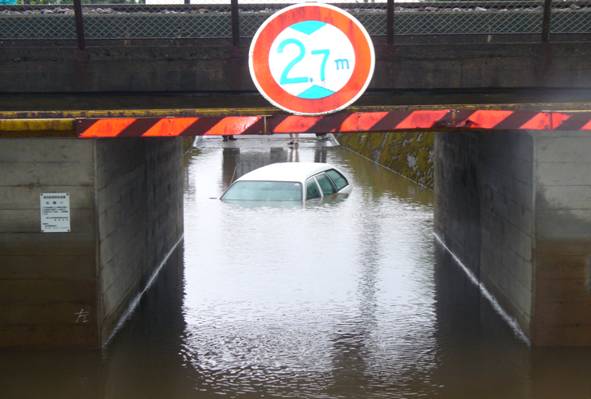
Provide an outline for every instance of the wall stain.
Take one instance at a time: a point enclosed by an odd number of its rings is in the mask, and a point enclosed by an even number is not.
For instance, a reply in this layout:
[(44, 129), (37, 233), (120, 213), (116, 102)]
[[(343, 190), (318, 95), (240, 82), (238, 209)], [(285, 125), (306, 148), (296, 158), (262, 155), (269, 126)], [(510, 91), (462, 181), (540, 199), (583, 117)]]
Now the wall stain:
[(370, 133), (344, 134), (338, 135), (339, 142), (344, 146), (408, 178), (425, 187), (433, 189), (433, 148), (434, 132), (422, 133), (411, 132), (407, 133), (389, 132), (387, 133)]

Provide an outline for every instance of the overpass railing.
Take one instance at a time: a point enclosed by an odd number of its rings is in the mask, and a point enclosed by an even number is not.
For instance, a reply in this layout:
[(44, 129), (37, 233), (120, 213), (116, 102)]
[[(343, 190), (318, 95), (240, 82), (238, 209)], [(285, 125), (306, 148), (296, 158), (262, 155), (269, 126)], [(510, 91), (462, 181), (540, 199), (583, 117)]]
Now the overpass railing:
[[(290, 3), (280, 0), (193, 0), (193, 4), (144, 4), (114, 3), (88, 4), (79, 0), (0, 0), (0, 45), (16, 41), (43, 41), (54, 40), (77, 41), (82, 49), (87, 41), (116, 40), (189, 39), (231, 39), (235, 45), (243, 38), (251, 37), (264, 20), (274, 12)], [(566, 35), (571, 38), (584, 39), (591, 36), (591, 0), (449, 1), (377, 0), (379, 1), (358, 3), (330, 1), (349, 11), (359, 19), (371, 35), (385, 37), (391, 43), (405, 37), (452, 36), (455, 40), (470, 39), (476, 35), (514, 37), (521, 41), (526, 34), (537, 40), (548, 41)], [(29, 2), (59, 2), (52, 4), (26, 4), (6, 5), (1, 3), (10, 1)]]

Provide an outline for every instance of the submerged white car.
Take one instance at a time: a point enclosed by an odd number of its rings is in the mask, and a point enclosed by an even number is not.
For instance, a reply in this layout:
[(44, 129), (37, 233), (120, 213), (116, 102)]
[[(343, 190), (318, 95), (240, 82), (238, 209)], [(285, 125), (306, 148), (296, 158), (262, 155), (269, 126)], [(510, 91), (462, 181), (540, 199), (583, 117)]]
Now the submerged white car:
[(309, 163), (289, 162), (287, 163), (275, 163), (259, 168), (244, 175), (235, 181), (222, 195), (221, 200), (226, 201), (294, 201), (304, 202), (308, 200), (320, 199), (338, 194), (349, 194), (352, 188), (344, 174), (334, 166), (324, 163)]

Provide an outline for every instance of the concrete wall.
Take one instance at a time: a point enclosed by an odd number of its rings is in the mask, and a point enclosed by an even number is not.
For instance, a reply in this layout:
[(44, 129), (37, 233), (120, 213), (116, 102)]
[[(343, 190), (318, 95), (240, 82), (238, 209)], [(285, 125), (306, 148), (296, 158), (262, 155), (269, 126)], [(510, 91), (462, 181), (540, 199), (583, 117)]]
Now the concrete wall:
[[(93, 141), (50, 139), (19, 140), (2, 140), (0, 151), (0, 346), (77, 346), (95, 347), (105, 342), (132, 299), (140, 293), (172, 247), (182, 235), (182, 139), (145, 140), (137, 139)], [(40, 233), (39, 196), (41, 192), (68, 192), (71, 196), (72, 233)]]
[(99, 321), (102, 343), (108, 339), (121, 315), (126, 311), (130, 301), (141, 292), (158, 266), (183, 233), (182, 204), (182, 139), (124, 139), (120, 140), (100, 140), (96, 142), (97, 174), (97, 202), (99, 239), (98, 243), (99, 259), (98, 273), (99, 279)]
[[(248, 69), (248, 40), (237, 47), (230, 46), (228, 40), (188, 40), (183, 45), (166, 42), (138, 45), (104, 44), (99, 47), (90, 47), (82, 52), (72, 48), (27, 45), (18, 47), (6, 46), (0, 54), (0, 92), (8, 93), (145, 92), (162, 92), (255, 91)], [(369, 89), (414, 90), (484, 88), (567, 88), (582, 89), (591, 87), (591, 42), (570, 43), (566, 42), (545, 43), (469, 43), (459, 44), (453, 36), (446, 41), (436, 37), (422, 44), (386, 44), (384, 39), (374, 38), (376, 53), (376, 70)], [(483, 101), (482, 96), (475, 101)]]
[(576, 345), (591, 345), (591, 137), (578, 133), (538, 134), (535, 140), (535, 166), (534, 170), (536, 182), (535, 199), (535, 221), (536, 241), (533, 248), (533, 255), (535, 263), (536, 300), (533, 311), (535, 316), (532, 333), (535, 341), (544, 344), (552, 344), (565, 341)]
[(591, 187), (588, 173), (591, 156), (591, 140), (574, 134), (507, 133), (503, 134), (471, 133), (455, 134), (437, 134), (435, 141), (435, 231), (444, 242), (476, 276), (535, 345), (591, 345), (591, 288), (589, 283), (591, 251), (591, 213), (589, 202)]
[(530, 332), (532, 298), (532, 265), (531, 251), (534, 233), (533, 210), (532, 139), (528, 134), (520, 133), (492, 134), (480, 133), (442, 133), (435, 136), (435, 187), (436, 201), (434, 223), (436, 232), (444, 242), (488, 289), (502, 306), (517, 322), (527, 336)]
[(433, 133), (397, 133), (375, 133), (343, 134), (337, 135), (340, 144), (426, 187), (433, 188)]
[[(66, 139), (4, 139), (0, 147), (0, 347), (11, 346), (93, 346), (97, 344), (96, 267), (96, 233), (94, 187), (94, 142)], [(71, 196), (71, 233), (40, 233), (40, 194), (46, 192), (68, 192)]]

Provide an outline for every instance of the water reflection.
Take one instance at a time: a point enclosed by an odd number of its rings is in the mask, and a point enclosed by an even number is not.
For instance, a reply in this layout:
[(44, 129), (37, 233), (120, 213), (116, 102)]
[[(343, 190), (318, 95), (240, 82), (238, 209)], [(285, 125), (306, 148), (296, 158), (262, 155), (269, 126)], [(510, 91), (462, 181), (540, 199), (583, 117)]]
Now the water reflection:
[[(396, 378), (405, 375), (405, 369), (395, 377), (392, 372), (405, 357), (414, 358), (415, 346), (400, 343), (401, 338), (411, 343), (411, 336), (427, 330), (432, 311), (415, 315), (415, 307), (422, 301), (414, 296), (423, 291), (400, 283), (400, 274), (409, 273), (404, 269), (417, 267), (417, 257), (411, 249), (413, 242), (420, 241), (430, 234), (429, 198), (425, 197), (422, 209), (400, 207), (398, 201), (391, 201), (389, 191), (374, 195), (371, 191), (400, 180), (387, 171), (365, 162), (364, 166), (373, 169), (370, 181), (360, 181), (349, 163), (352, 155), (318, 146), (307, 148), (300, 144), (299, 149), (288, 148), (289, 160), (297, 154), (302, 161), (328, 161), (348, 171), (355, 189), (349, 200), (326, 203), (308, 209), (258, 208), (246, 209), (221, 203), (199, 202), (190, 207), (193, 217), (209, 227), (206, 231), (187, 232), (187, 241), (194, 242), (200, 265), (189, 272), (194, 274), (187, 282), (185, 304), (187, 324), (185, 353), (189, 353), (193, 367), (218, 378), (207, 381), (207, 391), (224, 389), (235, 394), (247, 392), (254, 386), (264, 385), (267, 393), (276, 396), (309, 397), (357, 397), (372, 388), (376, 395), (391, 395), (399, 389)], [(257, 152), (241, 149), (239, 155), (235, 152), (223, 152), (224, 169), (241, 168), (240, 164), (253, 164), (243, 155)], [(397, 260), (391, 254), (402, 252), (390, 241), (398, 235), (405, 249), (403, 259)], [(391, 222), (398, 231), (393, 237), (386, 233)], [(391, 316), (400, 306), (406, 306), (394, 321)], [(201, 157), (202, 166), (194, 168), (202, 170), (210, 161)], [(416, 303), (412, 307), (403, 304), (414, 297)], [(386, 285), (391, 282), (400, 289), (392, 290)], [(417, 232), (416, 222), (427, 228)], [(409, 327), (416, 319), (419, 323), (409, 331)], [(427, 294), (427, 306), (432, 301)], [(403, 188), (410, 183), (402, 181)]]
[(481, 295), (477, 287), (469, 281), (447, 252), (435, 243), (435, 260), (434, 269), (437, 324), (437, 347), (436, 370), (432, 378), (446, 398), (476, 396), (486, 398), (531, 398), (528, 357), (529, 350), (500, 319), (491, 306)]
[(165, 267), (150, 290), (150, 294), (145, 296), (134, 315), (104, 354), (106, 360), (104, 372), (105, 376), (104, 398), (161, 398), (170, 397), (176, 392), (188, 392), (192, 389), (195, 376), (189, 373), (184, 365), (181, 351), (186, 323), (182, 311), (184, 292), (184, 247), (180, 246), (171, 256)]
[(327, 155), (330, 148), (323, 142), (312, 148), (307, 148), (302, 151), (314, 153), (312, 159), (300, 159), (300, 146), (296, 146), (261, 148), (252, 147), (242, 148), (235, 144), (230, 146), (226, 146), (222, 148), (222, 182), (224, 189), (235, 180), (247, 173), (258, 168), (272, 163), (283, 162), (291, 162), (310, 161), (323, 163), (327, 162)]
[(298, 150), (293, 148), (287, 150), (283, 147), (273, 147), (266, 149), (255, 148), (243, 149), (237, 146), (227, 146), (222, 149), (222, 183), (225, 190), (232, 182), (247, 173), (261, 167), (272, 163), (283, 162), (297, 162), (297, 156)]
[(331, 339), (333, 356), (332, 365), (333, 370), (332, 382), (327, 389), (333, 395), (363, 396), (368, 385), (368, 357), (372, 351), (372, 332), (376, 330), (377, 324), (376, 310), (378, 306), (377, 287), (379, 269), (380, 249), (380, 233), (375, 224), (374, 216), (360, 220), (359, 240), (357, 242), (357, 261), (360, 265), (359, 278), (357, 284), (357, 313), (353, 318), (340, 321)]
[(443, 250), (432, 239), (431, 193), (345, 150), (323, 147), (301, 141), (297, 150), (300, 161), (322, 160), (333, 163), (348, 173), (355, 188), (347, 200), (324, 203), (308, 208), (248, 208), (231, 206), (215, 199), (234, 177), (264, 164), (292, 159), (288, 146), (239, 145), (223, 149), (214, 144), (195, 151), (187, 164), (185, 206), (185, 245), (175, 252), (132, 318), (104, 353), (59, 351), (43, 352), (3, 351), (0, 355), (0, 398), (9, 398), (258, 398), (262, 397), (321, 398), (507, 398), (540, 399), (563, 397), (583, 399), (591, 398), (591, 351), (587, 349), (538, 349), (530, 351), (515, 336)]

